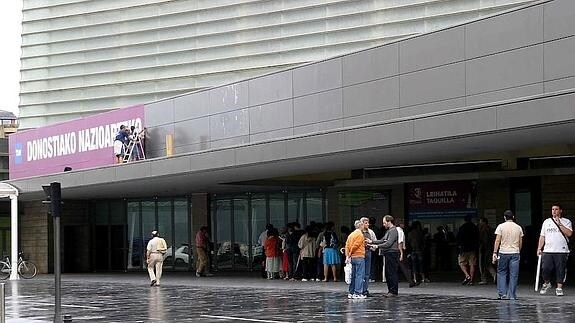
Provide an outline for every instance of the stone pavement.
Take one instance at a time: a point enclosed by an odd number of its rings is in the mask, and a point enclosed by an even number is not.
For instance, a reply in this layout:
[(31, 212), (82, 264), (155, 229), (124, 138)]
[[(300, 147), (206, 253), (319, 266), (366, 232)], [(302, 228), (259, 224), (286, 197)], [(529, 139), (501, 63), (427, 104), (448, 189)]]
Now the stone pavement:
[[(517, 301), (502, 301), (496, 299), (495, 285), (479, 286), (462, 286), (457, 283), (431, 283), (412, 288), (401, 283), (399, 298), (387, 299), (381, 295), (386, 291), (385, 284), (380, 282), (369, 285), (372, 296), (366, 300), (347, 300), (347, 285), (341, 282), (290, 282), (279, 280), (270, 281), (249, 275), (232, 275), (196, 278), (190, 273), (165, 273), (161, 287), (150, 287), (146, 273), (117, 273), (113, 274), (64, 274), (62, 280), (62, 313), (71, 315), (74, 322), (264, 322), (383, 322), (387, 321), (410, 322), (575, 322), (575, 289), (566, 288), (566, 296), (538, 295), (531, 285), (521, 285)], [(6, 281), (6, 298), (7, 322), (35, 323), (52, 322), (54, 310), (54, 283), (52, 275), (41, 275), (31, 280)]]

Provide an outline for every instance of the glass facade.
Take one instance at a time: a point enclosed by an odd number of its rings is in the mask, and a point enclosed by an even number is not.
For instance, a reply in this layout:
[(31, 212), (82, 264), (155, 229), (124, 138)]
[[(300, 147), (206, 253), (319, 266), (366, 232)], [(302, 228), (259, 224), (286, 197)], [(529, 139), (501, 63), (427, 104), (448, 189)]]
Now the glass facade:
[[(164, 261), (164, 269), (171, 270), (190, 271), (194, 269), (193, 246), (195, 234), (199, 228), (192, 228), (192, 209), (191, 200), (185, 197), (174, 198), (96, 201), (92, 204), (92, 229), (95, 237), (92, 243), (94, 270), (100, 271), (119, 270), (146, 270), (145, 252), (151, 231), (158, 230), (169, 246)], [(210, 234), (213, 244), (213, 252), (210, 258), (210, 267), (219, 270), (261, 270), (265, 257), (262, 246), (258, 241), (267, 224), (271, 223), (279, 229), (285, 227), (287, 223), (297, 221), (304, 227), (311, 222), (325, 222), (327, 201), (323, 190), (307, 191), (212, 196), (210, 207)]]
[(123, 200), (98, 201), (93, 203), (92, 212), (94, 213), (93, 224), (94, 240), (92, 244), (94, 269), (103, 271), (112, 270), (142, 270), (146, 268), (145, 259), (145, 252), (146, 246), (151, 237), (151, 231), (158, 230), (167, 243), (169, 247), (165, 256), (164, 269), (189, 270), (193, 263), (193, 257), (190, 252), (191, 220), (191, 202), (186, 198), (165, 198), (167, 199)]
[(281, 229), (291, 222), (298, 222), (304, 227), (313, 221), (322, 223), (326, 221), (326, 209), (327, 204), (324, 192), (318, 190), (314, 191), (282, 192), (261, 194), (233, 195), (228, 196), (222, 195), (213, 196), (212, 203), (212, 223), (214, 230), (215, 257), (213, 265), (219, 270), (260, 270), (265, 257), (259, 238), (260, 234), (265, 231), (266, 224), (270, 223), (275, 227)]

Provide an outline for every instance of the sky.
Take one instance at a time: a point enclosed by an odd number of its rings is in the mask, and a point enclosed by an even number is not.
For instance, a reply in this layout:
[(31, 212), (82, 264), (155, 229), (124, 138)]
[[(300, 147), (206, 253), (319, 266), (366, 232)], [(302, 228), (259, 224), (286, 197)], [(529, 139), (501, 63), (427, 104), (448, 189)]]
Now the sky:
[(18, 116), (20, 71), (20, 58), (22, 7), (22, 0), (3, 0), (0, 12), (0, 42), (2, 45), (0, 53), (0, 97), (2, 98), (0, 106), (0, 110), (10, 111)]

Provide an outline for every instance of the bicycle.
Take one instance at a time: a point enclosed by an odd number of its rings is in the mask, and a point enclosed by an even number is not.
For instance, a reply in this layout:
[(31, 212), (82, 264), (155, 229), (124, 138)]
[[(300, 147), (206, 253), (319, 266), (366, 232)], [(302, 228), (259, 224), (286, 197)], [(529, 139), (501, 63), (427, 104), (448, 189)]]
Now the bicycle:
[[(37, 272), (37, 268), (35, 264), (27, 260), (23, 260), (23, 254), (21, 251), (18, 256), (18, 262), (17, 269), (18, 273), (22, 278), (26, 279), (30, 279), (36, 276)], [(0, 261), (0, 279), (5, 280), (10, 276), (11, 270), (11, 266), (10, 257), (6, 256), (4, 261)]]

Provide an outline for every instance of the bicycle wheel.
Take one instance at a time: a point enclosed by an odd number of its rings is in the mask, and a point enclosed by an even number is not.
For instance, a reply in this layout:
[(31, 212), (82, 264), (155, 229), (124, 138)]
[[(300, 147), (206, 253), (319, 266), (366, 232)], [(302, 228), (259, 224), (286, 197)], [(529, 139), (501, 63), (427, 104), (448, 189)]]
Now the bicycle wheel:
[(37, 273), (37, 268), (35, 264), (29, 261), (22, 261), (18, 266), (18, 272), (22, 278), (27, 279), (29, 279), (35, 277)]
[(5, 280), (10, 276), (10, 266), (5, 262), (1, 261), (0, 264), (0, 279)]

